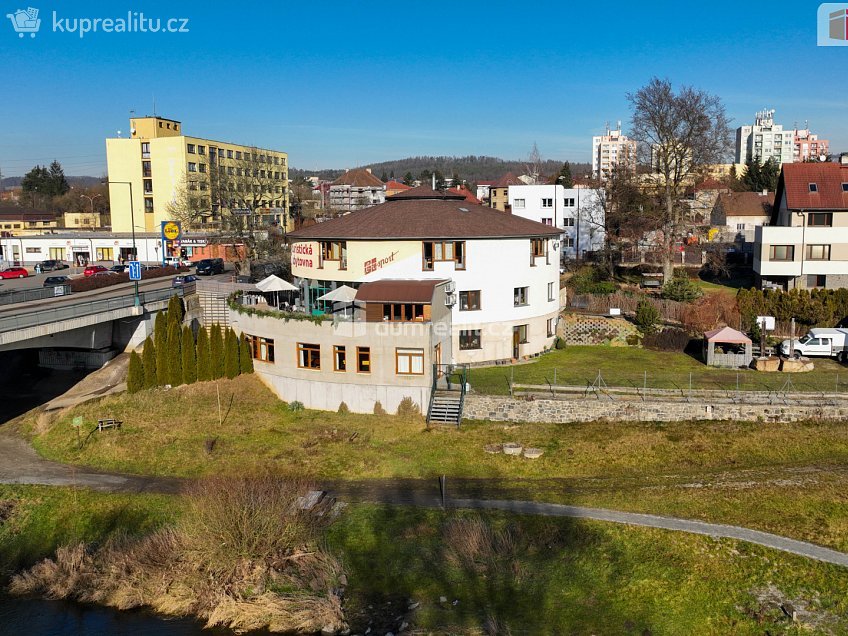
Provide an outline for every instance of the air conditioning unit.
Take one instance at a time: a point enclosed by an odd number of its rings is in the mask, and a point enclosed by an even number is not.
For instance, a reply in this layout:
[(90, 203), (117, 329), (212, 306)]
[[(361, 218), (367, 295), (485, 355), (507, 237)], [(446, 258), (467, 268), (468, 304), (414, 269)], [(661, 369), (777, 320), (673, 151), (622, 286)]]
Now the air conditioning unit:
[(455, 282), (451, 280), (445, 286), (445, 290), (446, 294), (454, 294), (456, 291), (456, 284)]
[(452, 293), (451, 294), (447, 294), (445, 298), (445, 305), (450, 307), (451, 306), (455, 305), (457, 301), (456, 294)]

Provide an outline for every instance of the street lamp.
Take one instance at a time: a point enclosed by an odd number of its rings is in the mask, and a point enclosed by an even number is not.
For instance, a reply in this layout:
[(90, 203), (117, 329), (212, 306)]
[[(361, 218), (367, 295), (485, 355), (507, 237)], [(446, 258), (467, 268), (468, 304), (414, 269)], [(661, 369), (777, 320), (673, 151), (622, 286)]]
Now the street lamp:
[(94, 212), (94, 205), (93, 201), (97, 198), (102, 196), (100, 194), (96, 194), (92, 197), (81, 193), (80, 198), (84, 198), (89, 200), (91, 207), (91, 213), (93, 216)]
[[(132, 240), (133, 260), (137, 261), (138, 257), (136, 249), (136, 244), (134, 218), (134, 213), (132, 191), (132, 182), (124, 181), (114, 181), (106, 180), (102, 182), (109, 185), (114, 184), (124, 184), (129, 186), (129, 196), (131, 219), (131, 230)], [(139, 286), (138, 281), (134, 281), (134, 306), (140, 306), (139, 291)]]

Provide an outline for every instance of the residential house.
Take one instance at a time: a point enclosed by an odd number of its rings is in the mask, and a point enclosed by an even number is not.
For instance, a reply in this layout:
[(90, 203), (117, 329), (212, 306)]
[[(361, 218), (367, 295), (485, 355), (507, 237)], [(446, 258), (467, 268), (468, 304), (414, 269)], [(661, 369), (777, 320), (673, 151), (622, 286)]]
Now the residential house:
[(364, 168), (350, 169), (330, 184), (329, 193), (329, 207), (342, 213), (347, 213), (380, 204), (385, 201), (385, 184), (378, 178), (372, 174), (370, 169)]
[(509, 172), (491, 185), (489, 192), (489, 207), (505, 212), (509, 212), (509, 187), (519, 185), (527, 185), (513, 174)]
[(746, 243), (753, 243), (757, 227), (769, 225), (772, 213), (775, 194), (767, 192), (732, 192), (726, 191), (719, 195), (714, 206), (709, 220), (711, 225), (720, 230), (722, 240)]

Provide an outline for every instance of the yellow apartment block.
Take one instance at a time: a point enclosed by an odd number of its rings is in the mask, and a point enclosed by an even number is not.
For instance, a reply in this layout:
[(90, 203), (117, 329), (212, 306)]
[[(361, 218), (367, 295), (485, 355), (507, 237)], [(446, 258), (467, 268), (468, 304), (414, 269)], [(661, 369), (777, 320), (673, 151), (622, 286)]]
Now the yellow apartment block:
[(106, 142), (110, 195), (112, 230), (116, 232), (131, 232), (134, 226), (137, 231), (157, 231), (162, 221), (181, 220), (185, 229), (215, 231), (221, 227), (223, 218), (234, 209), (249, 210), (254, 226), (278, 225), (288, 230), (293, 229), (289, 212), (288, 155), (284, 152), (184, 135), (181, 122), (157, 116), (130, 119), (130, 138), (108, 138)]

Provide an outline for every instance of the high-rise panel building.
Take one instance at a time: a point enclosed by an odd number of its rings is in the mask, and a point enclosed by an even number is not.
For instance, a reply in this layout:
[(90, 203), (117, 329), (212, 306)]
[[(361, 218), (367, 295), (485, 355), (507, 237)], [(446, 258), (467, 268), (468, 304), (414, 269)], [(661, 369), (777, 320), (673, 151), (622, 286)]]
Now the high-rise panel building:
[(756, 113), (754, 125), (737, 127), (735, 163), (744, 163), (752, 159), (756, 159), (762, 164), (772, 158), (781, 164), (794, 162), (794, 130), (784, 130), (783, 126), (774, 122), (774, 109), (765, 109)]
[(615, 167), (624, 166), (635, 171), (636, 161), (636, 142), (629, 139), (626, 135), (622, 134), (620, 121), (616, 130), (611, 130), (607, 124), (605, 135), (593, 136), (592, 143), (592, 173), (593, 177), (602, 181), (609, 177)]

